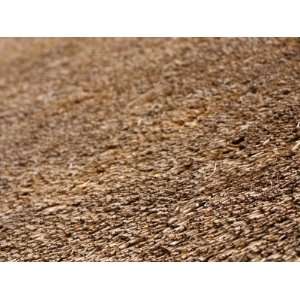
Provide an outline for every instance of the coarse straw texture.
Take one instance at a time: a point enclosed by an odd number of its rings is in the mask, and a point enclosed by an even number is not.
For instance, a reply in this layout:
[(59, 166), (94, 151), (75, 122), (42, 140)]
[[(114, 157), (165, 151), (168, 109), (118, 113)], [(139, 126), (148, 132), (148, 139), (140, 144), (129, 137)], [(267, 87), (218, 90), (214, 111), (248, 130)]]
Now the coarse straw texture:
[(256, 38), (110, 38), (64, 39), (0, 39), (0, 261), (295, 261), (300, 260), (300, 71), (300, 42), (296, 39)]

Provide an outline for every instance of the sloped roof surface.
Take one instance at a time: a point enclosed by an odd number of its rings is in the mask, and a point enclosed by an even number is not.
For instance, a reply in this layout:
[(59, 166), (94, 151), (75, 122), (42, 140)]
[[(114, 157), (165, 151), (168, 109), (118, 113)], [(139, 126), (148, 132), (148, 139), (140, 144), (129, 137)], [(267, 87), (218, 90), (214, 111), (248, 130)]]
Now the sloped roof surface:
[(282, 261), (299, 260), (300, 256), (300, 176), (300, 42), (296, 39), (190, 39), (123, 39), (0, 39), (0, 260), (37, 261), (254, 261), (261, 260)]

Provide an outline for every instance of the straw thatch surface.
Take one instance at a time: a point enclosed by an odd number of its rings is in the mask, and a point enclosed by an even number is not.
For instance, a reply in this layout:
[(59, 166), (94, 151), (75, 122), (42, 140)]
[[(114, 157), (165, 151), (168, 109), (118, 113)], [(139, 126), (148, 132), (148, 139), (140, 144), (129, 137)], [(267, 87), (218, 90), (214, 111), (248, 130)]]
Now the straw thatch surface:
[(300, 69), (300, 42), (295, 39), (28, 39), (21, 40), (2, 39), (0, 43), (0, 259), (27, 261), (43, 260), (100, 261), (190, 261), (299, 260), (300, 256)]

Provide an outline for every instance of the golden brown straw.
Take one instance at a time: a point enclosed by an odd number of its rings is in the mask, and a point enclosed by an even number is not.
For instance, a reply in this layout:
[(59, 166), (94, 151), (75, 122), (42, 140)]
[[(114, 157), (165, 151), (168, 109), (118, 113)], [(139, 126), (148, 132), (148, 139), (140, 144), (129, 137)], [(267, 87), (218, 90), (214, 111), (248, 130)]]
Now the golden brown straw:
[(296, 39), (240, 39), (218, 38), (154, 39), (4, 39), (0, 40), (0, 259), (24, 261), (258, 261), (293, 261), (300, 259), (299, 226), (300, 187), (299, 182), (300, 138), (300, 42)]

